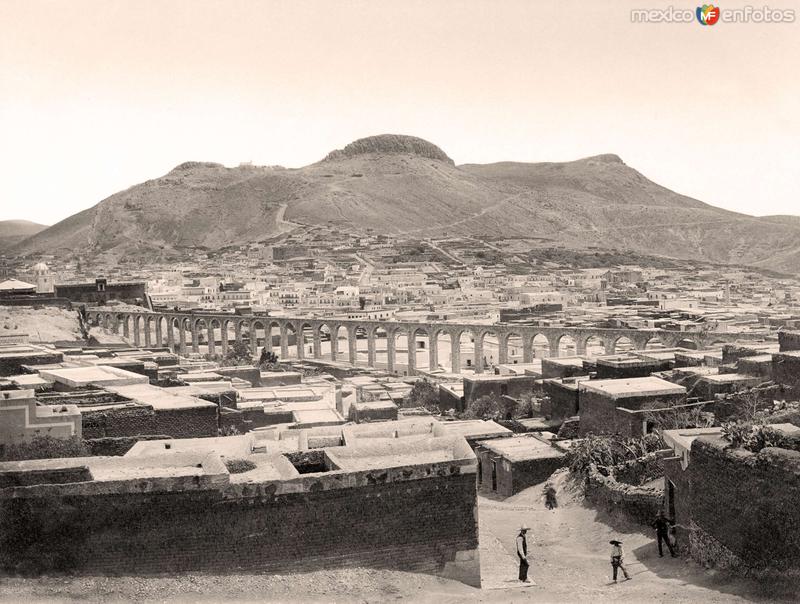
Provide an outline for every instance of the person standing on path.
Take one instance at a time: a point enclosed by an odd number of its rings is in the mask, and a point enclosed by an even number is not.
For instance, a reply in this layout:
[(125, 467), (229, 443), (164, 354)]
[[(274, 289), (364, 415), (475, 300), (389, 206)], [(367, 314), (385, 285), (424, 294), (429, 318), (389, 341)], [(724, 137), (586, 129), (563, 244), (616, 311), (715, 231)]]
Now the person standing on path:
[(656, 529), (659, 556), (663, 557), (662, 541), (666, 543), (672, 557), (678, 557), (674, 550), (669, 534), (671, 525), (675, 523), (667, 519), (663, 511), (659, 511), (658, 516), (651, 526)]
[(613, 582), (617, 582), (618, 569), (621, 570), (624, 576), (625, 580), (630, 580), (631, 578), (628, 574), (623, 564), (624, 553), (622, 547), (622, 542), (616, 540), (612, 540), (608, 543), (612, 544), (611, 561), (613, 576)]
[(517, 554), (520, 560), (519, 573), (519, 580), (523, 582), (530, 583), (530, 581), (527, 577), (529, 566), (527, 550), (527, 539), (526, 535), (529, 527), (524, 524), (520, 527), (520, 531), (516, 539)]

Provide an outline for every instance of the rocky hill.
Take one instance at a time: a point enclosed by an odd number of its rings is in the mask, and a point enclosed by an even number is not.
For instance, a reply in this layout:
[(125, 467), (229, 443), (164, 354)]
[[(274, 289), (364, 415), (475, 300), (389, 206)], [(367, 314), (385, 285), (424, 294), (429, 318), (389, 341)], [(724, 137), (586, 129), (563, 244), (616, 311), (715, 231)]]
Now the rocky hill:
[(8, 220), (4, 221), (0, 221), (0, 252), (47, 228), (47, 226), (24, 220)]
[(216, 163), (184, 162), (163, 177), (134, 186), (19, 243), (12, 251), (19, 254), (80, 250), (106, 254), (155, 253), (177, 247), (199, 246), (211, 249), (269, 238), (296, 224), (329, 224), (345, 230), (404, 234), (410, 237), (470, 236), (482, 237), (509, 236), (536, 239), (546, 244), (572, 247), (603, 246), (680, 258), (702, 258), (715, 262), (752, 265), (785, 272), (800, 273), (800, 221), (775, 217), (757, 218), (716, 208), (653, 183), (614, 155), (603, 155), (570, 162), (528, 164), (511, 162), (457, 165), (438, 147), (417, 137), (382, 135), (361, 139), (328, 154), (322, 161), (299, 169), (252, 167), (226, 168)]

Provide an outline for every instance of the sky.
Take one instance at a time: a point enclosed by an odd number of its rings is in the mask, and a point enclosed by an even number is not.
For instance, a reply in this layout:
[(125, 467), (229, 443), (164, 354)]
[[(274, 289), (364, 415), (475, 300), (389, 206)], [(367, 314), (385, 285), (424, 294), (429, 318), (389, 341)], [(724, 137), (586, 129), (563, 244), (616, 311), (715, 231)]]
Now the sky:
[[(0, 0), (0, 218), (53, 224), (127, 187), (161, 175), (188, 160), (301, 167), (358, 138), (381, 133), (411, 134), (434, 142), (459, 163), (563, 161), (612, 152), (657, 183), (714, 205), (754, 215), (800, 214), (800, 1), (769, 0), (768, 7), (795, 9), (795, 23), (632, 23), (631, 10), (679, 7), (694, 11), (696, 4), (679, 0), (514, 1), (427, 0), (303, 1), (119, 0), (83, 1)], [(722, 4), (722, 9), (745, 6), (746, 2)]]

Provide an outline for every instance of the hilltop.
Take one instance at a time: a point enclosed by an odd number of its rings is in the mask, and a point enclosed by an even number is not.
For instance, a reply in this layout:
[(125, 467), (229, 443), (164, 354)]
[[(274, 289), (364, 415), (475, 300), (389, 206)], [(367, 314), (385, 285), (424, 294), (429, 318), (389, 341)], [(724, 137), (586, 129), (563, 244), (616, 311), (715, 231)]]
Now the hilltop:
[(0, 221), (0, 251), (12, 246), (37, 233), (47, 228), (48, 226), (25, 220), (8, 220), (4, 221)]
[(210, 249), (262, 240), (286, 231), (292, 224), (327, 225), (353, 232), (376, 232), (417, 238), (455, 236), (536, 238), (547, 245), (580, 248), (594, 246), (624, 249), (682, 259), (700, 258), (713, 262), (746, 265), (792, 273), (800, 272), (800, 220), (758, 218), (717, 208), (654, 183), (612, 153), (562, 163), (502, 163), (456, 165), (442, 149), (424, 139), (399, 135), (381, 135), (360, 139), (327, 154), (321, 161), (299, 169), (245, 166), (230, 168), (207, 162), (185, 162), (161, 177), (138, 184), (18, 243), (11, 251), (17, 254), (85, 252), (110, 255), (157, 253), (188, 246)]

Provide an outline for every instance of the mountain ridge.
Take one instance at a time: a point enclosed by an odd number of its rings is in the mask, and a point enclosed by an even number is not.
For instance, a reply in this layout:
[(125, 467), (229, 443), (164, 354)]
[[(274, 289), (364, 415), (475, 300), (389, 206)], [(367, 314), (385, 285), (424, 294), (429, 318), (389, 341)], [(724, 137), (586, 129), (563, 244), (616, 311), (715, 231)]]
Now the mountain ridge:
[(458, 165), (439, 147), (420, 138), (401, 135), (379, 135), (360, 139), (327, 154), (323, 160), (301, 168), (242, 166), (231, 168), (212, 162), (184, 162), (162, 176), (133, 186), (16, 244), (8, 252), (21, 254), (86, 251), (95, 254), (135, 254), (193, 246), (212, 249), (266, 239), (284, 232), (288, 223), (327, 225), (359, 232), (379, 232), (411, 237), (461, 236), (530, 238), (570, 247), (604, 246), (685, 259), (700, 258), (713, 262), (746, 265), (793, 273), (800, 270), (800, 221), (760, 218), (717, 208), (654, 183), (611, 153), (566, 162), (466, 164)]

